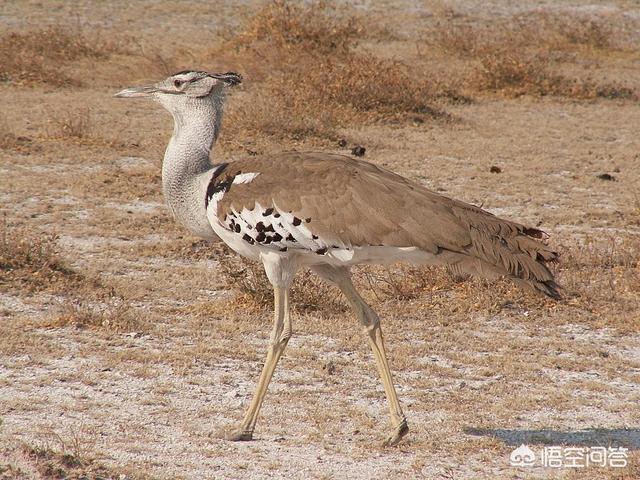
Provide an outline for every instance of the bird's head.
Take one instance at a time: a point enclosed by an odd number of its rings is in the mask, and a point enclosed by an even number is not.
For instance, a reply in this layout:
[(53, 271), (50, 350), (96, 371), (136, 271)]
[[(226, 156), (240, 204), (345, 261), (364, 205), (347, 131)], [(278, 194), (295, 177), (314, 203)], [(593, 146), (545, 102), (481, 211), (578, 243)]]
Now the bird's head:
[(121, 98), (136, 98), (147, 97), (156, 100), (168, 110), (173, 113), (189, 105), (200, 102), (224, 97), (225, 87), (241, 84), (242, 78), (239, 74), (231, 72), (223, 73), (214, 73), (199, 71), (185, 70), (172, 75), (158, 83), (128, 88), (118, 92), (115, 96)]

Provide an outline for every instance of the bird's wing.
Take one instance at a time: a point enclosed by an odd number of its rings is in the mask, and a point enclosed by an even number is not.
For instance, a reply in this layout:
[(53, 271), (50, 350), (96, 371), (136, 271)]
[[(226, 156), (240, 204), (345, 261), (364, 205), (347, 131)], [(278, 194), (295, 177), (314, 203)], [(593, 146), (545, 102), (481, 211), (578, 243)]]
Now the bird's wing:
[[(534, 238), (542, 237), (542, 232), (495, 216), (477, 207), (440, 195), (402, 177), (370, 163), (339, 155), (320, 153), (300, 153), (292, 152), (273, 156), (249, 158), (229, 163), (216, 180), (230, 186), (217, 204), (217, 215), (221, 222), (239, 222), (238, 217), (251, 218), (248, 225), (260, 223), (259, 229), (274, 228), (258, 238), (289, 237), (298, 248), (322, 249), (334, 245), (353, 247), (367, 246), (416, 247), (427, 252), (448, 256), (448, 262), (462, 270), (481, 275), (506, 274), (528, 281), (552, 281), (553, 277), (543, 263), (555, 259), (556, 253)], [(236, 178), (251, 179), (244, 183)]]
[[(436, 194), (430, 195), (428, 190), (401, 177), (369, 163), (338, 155), (315, 153), (285, 153), (277, 156), (250, 158), (230, 163), (216, 181), (232, 185), (218, 204), (218, 216), (222, 218), (235, 212), (254, 209), (258, 204), (265, 212), (270, 208), (303, 220), (308, 230), (330, 242), (338, 242), (354, 246), (380, 245), (405, 247), (414, 246), (435, 253), (439, 246), (452, 246), (469, 242), (469, 237), (461, 223), (452, 216), (446, 198)], [(246, 183), (233, 184), (233, 178), (254, 173), (258, 174)]]

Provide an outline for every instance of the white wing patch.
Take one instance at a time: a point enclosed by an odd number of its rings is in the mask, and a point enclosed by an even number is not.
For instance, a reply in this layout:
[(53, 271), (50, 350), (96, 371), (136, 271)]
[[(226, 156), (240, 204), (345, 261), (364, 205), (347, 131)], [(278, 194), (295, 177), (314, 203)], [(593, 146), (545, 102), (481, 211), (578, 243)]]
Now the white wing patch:
[(258, 172), (256, 173), (243, 173), (235, 176), (232, 183), (235, 184), (239, 184), (248, 183), (254, 180), (260, 173)]

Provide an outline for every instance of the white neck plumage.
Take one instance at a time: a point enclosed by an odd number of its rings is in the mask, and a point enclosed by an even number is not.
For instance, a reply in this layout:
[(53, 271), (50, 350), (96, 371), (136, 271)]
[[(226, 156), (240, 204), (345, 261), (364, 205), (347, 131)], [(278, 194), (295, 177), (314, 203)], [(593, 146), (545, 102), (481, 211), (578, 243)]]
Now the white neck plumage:
[(176, 219), (195, 234), (204, 238), (211, 238), (215, 236), (206, 216), (205, 200), (206, 190), (214, 167), (211, 163), (209, 157), (212, 147), (217, 139), (223, 112), (223, 98), (217, 96), (190, 99), (187, 103), (182, 98), (179, 104), (169, 106), (174, 119), (174, 131), (165, 153), (162, 170), (162, 179), (164, 196)]

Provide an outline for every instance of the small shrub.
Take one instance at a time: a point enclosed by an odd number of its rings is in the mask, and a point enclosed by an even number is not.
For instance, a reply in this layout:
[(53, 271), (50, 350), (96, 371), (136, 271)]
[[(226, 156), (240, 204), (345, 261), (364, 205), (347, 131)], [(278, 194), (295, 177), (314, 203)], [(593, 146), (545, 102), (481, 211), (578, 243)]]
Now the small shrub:
[(299, 140), (308, 138), (331, 139), (337, 137), (336, 129), (339, 123), (336, 110), (331, 108), (323, 108), (315, 99), (307, 97), (304, 91), (299, 93), (298, 88), (305, 89), (296, 85), (291, 88), (292, 83), (290, 79), (283, 79), (281, 75), (276, 74), (267, 82), (260, 84), (255, 84), (246, 97), (236, 103), (230, 104), (224, 128), (226, 132), (232, 132), (227, 136), (223, 135), (221, 139), (223, 143), (227, 142), (232, 138), (245, 137), (245, 133), (236, 132), (259, 132), (263, 136), (279, 139)]
[[(220, 271), (228, 289), (236, 292), (240, 296), (236, 300), (246, 305), (261, 309), (268, 309), (273, 308), (273, 288), (267, 278), (261, 263), (250, 261), (234, 254), (226, 253), (218, 258)], [(297, 311), (321, 311), (325, 313), (340, 313), (346, 311), (346, 303), (341, 300), (341, 295), (336, 295), (335, 289), (314, 275), (298, 273), (291, 287), (290, 293), (292, 301), (292, 308)]]
[(520, 52), (505, 51), (501, 50), (483, 56), (480, 60), (480, 65), (475, 71), (469, 82), (479, 90), (501, 91), (514, 96), (524, 94), (545, 95), (557, 92), (565, 80), (561, 76), (550, 74), (547, 67), (547, 62), (544, 58), (537, 56), (528, 56)]
[(437, 48), (448, 54), (454, 54), (466, 58), (473, 57), (483, 52), (486, 48), (487, 38), (491, 33), (488, 29), (470, 25), (454, 23), (450, 20), (444, 23), (439, 22), (432, 28), (428, 30), (423, 41), (431, 47)]
[(588, 63), (592, 50), (610, 50), (618, 48), (623, 42), (618, 38), (621, 34), (603, 19), (592, 19), (561, 14), (542, 13), (509, 17), (489, 24), (478, 22), (474, 25), (458, 22), (454, 19), (441, 21), (428, 31), (425, 40), (427, 44), (447, 54), (453, 54), (464, 60), (470, 73), (467, 77), (466, 86), (470, 91), (490, 91), (508, 96), (530, 95), (537, 96), (551, 95), (582, 99), (597, 98), (637, 99), (637, 90), (616, 83), (594, 82), (586, 75), (570, 78), (558, 71), (558, 64), (563, 61)]
[(468, 85), (479, 91), (490, 91), (497, 92), (510, 97), (523, 95), (544, 96), (550, 95), (581, 99), (601, 98), (616, 99), (637, 99), (636, 90), (618, 84), (604, 83), (597, 83), (587, 78), (572, 78), (552, 72), (551, 63), (544, 55), (528, 55), (522, 51), (508, 51), (502, 50), (493, 52), (482, 57), (479, 65), (468, 79)]
[[(551, 46), (557, 49), (579, 46), (600, 49), (610, 49), (615, 48), (616, 38), (616, 33), (611, 23), (602, 18), (590, 18), (565, 14), (541, 13), (533, 17), (533, 24), (539, 24), (537, 39), (542, 41), (546, 38), (555, 41)], [(530, 29), (535, 28), (531, 25)]]
[[(408, 66), (399, 61), (379, 59), (369, 54), (346, 57), (337, 63), (330, 58), (305, 72), (308, 93), (319, 101), (329, 102), (334, 105), (348, 105), (357, 113), (374, 113), (385, 115), (422, 113), (438, 117), (442, 113), (431, 105), (435, 96), (431, 84), (413, 76)], [(303, 80), (301, 76), (292, 80)]]
[(71, 110), (62, 110), (52, 113), (49, 119), (49, 134), (52, 138), (71, 139), (84, 139), (91, 135), (93, 123), (92, 117), (89, 109), (85, 108)]
[(433, 104), (439, 96), (449, 97), (453, 88), (449, 85), (445, 94), (439, 91), (441, 85), (410, 65), (397, 60), (379, 58), (369, 51), (356, 47), (363, 31), (360, 21), (354, 16), (342, 15), (325, 2), (300, 5), (276, 1), (245, 21), (237, 35), (229, 37), (224, 46), (211, 54), (212, 59), (226, 56), (229, 64), (238, 63), (248, 66), (249, 93), (240, 100), (241, 104), (230, 111), (226, 128), (244, 128), (261, 131), (269, 135), (297, 140), (307, 137), (337, 138), (337, 129), (351, 124), (355, 121), (368, 122), (377, 121), (391, 117), (398, 118), (420, 115), (433, 118), (441, 118), (447, 116)]
[(75, 299), (66, 300), (60, 307), (58, 312), (45, 323), (48, 327), (73, 327), (81, 329), (90, 328), (113, 332), (132, 332), (146, 329), (143, 319), (131, 306), (126, 300), (112, 292), (103, 301), (89, 302), (85, 300)]
[(267, 279), (261, 264), (257, 262), (251, 262), (239, 256), (235, 256), (227, 250), (227, 254), (221, 254), (218, 258), (218, 263), (221, 275), (228, 289), (232, 290), (248, 298), (252, 302), (260, 306), (265, 306), (272, 305), (273, 294), (273, 290)]
[(247, 20), (240, 34), (231, 40), (237, 47), (252, 48), (263, 46), (275, 47), (280, 50), (285, 49), (298, 49), (311, 50), (319, 53), (328, 54), (344, 53), (350, 51), (357, 43), (364, 30), (363, 24), (356, 18), (349, 15), (345, 16), (340, 14), (335, 7), (325, 1), (316, 1), (306, 5), (301, 5), (281, 0), (274, 0)]
[(18, 138), (15, 134), (10, 128), (8, 124), (4, 119), (0, 117), (0, 149), (7, 150), (15, 148), (19, 143)]
[(440, 21), (427, 31), (425, 38), (427, 44), (458, 56), (470, 58), (481, 56), (497, 50), (512, 50), (529, 49), (536, 52), (575, 51), (580, 48), (587, 48), (604, 50), (619, 48), (619, 34), (606, 19), (598, 18), (588, 18), (559, 13), (538, 12), (536, 13), (509, 17), (487, 23), (477, 20), (472, 24), (459, 22), (452, 18), (445, 21)]
[(56, 241), (57, 237), (54, 235), (38, 233), (20, 228), (8, 227), (6, 219), (1, 226), (0, 241), (0, 285), (13, 285), (38, 289), (43, 289), (57, 283), (77, 282), (82, 277), (67, 265), (59, 256)]
[(57, 26), (28, 32), (9, 32), (0, 36), (0, 81), (7, 81), (17, 84), (32, 84), (45, 83), (55, 86), (73, 85), (78, 83), (64, 72), (63, 67), (70, 62), (82, 58), (105, 58), (114, 53), (124, 51), (120, 44), (111, 40), (104, 40), (95, 35), (88, 35), (78, 29), (66, 29), (62, 27)]

